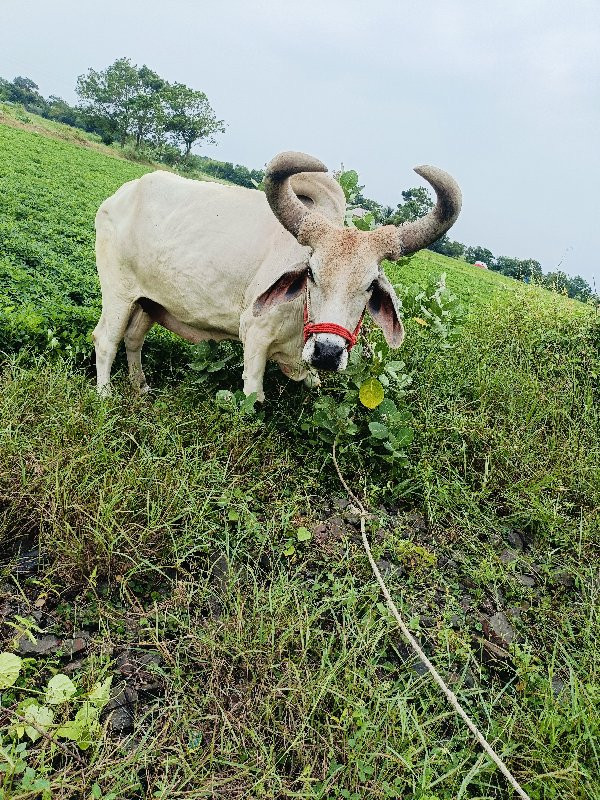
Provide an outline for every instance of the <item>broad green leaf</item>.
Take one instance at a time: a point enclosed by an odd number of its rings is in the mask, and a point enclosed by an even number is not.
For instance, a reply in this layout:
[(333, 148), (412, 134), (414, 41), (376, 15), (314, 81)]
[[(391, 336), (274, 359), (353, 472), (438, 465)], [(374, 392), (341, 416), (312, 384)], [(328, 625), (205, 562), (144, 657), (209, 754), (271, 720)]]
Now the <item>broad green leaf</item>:
[(232, 392), (228, 390), (219, 390), (216, 392), (215, 399), (216, 405), (222, 408), (230, 408), (235, 405), (235, 400), (234, 396)]
[(99, 733), (101, 729), (98, 721), (98, 717), (100, 712), (98, 708), (90, 702), (84, 702), (73, 720), (58, 728), (56, 735), (75, 741), (81, 750), (85, 750), (89, 748), (93, 740)]
[(49, 682), (46, 691), (45, 702), (51, 705), (62, 703), (71, 698), (76, 693), (76, 688), (74, 684), (68, 676), (63, 674), (56, 674)]
[(22, 659), (14, 654), (7, 652), (2, 652), (0, 655), (0, 690), (13, 686), (17, 680), (19, 675), (22, 663)]
[(394, 429), (393, 436), (391, 433), (389, 438), (394, 448), (399, 449), (407, 446), (412, 442), (414, 435), (413, 428), (403, 427), (398, 429)]
[(99, 719), (100, 710), (95, 703), (86, 701), (87, 702), (83, 702), (75, 717), (75, 721), (81, 724), (89, 726), (94, 724)]
[(369, 422), (369, 429), (374, 437), (380, 439), (386, 439), (389, 435), (389, 431), (386, 425), (376, 422)]
[(299, 527), (297, 530), (297, 540), (300, 542), (304, 542), (310, 540), (312, 536), (311, 532), (305, 527)]
[(361, 403), (366, 407), (370, 409), (376, 408), (384, 399), (384, 389), (380, 382), (375, 378), (370, 378), (361, 385), (359, 392), (359, 398)]
[(283, 555), (287, 556), (289, 557), (293, 555), (295, 551), (295, 546), (291, 544), (285, 548), (283, 551)]
[(45, 732), (53, 721), (54, 715), (51, 709), (45, 706), (40, 706), (36, 703), (32, 703), (24, 710), (23, 715), (25, 722), (25, 732), (32, 742), (37, 740), (41, 735), (41, 731)]
[(396, 405), (390, 398), (385, 398), (379, 406), (378, 409), (378, 415), (385, 420), (391, 415), (395, 414), (398, 410)]
[(88, 696), (89, 702), (99, 709), (103, 708), (108, 702), (110, 698), (110, 691), (112, 679), (112, 676), (108, 676), (103, 682), (97, 682)]

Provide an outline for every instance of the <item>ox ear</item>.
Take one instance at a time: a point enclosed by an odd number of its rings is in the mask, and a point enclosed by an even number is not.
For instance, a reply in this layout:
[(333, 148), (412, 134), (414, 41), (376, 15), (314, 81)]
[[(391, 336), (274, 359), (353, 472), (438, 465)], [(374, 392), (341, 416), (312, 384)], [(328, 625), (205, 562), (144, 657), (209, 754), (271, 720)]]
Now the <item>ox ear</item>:
[(255, 316), (259, 316), (278, 304), (294, 300), (305, 290), (307, 280), (308, 268), (307, 264), (302, 264), (300, 267), (287, 271), (279, 278), (264, 292), (255, 300), (253, 307), (253, 312)]
[(385, 275), (380, 272), (368, 304), (369, 310), (374, 321), (381, 329), (389, 346), (395, 348), (400, 346), (404, 338), (404, 328), (400, 318), (397, 297), (393, 287)]

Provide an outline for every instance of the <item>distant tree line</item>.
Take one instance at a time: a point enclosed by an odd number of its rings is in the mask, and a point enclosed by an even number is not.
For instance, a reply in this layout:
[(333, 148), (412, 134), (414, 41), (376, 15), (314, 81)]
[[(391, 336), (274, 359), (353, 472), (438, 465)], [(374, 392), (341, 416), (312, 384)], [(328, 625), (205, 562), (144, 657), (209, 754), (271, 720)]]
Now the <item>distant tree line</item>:
[[(55, 95), (44, 98), (32, 78), (19, 76), (10, 81), (0, 78), (0, 100), (21, 104), (28, 112), (96, 134), (106, 143), (131, 148), (134, 155), (162, 162), (185, 171), (199, 171), (249, 188), (258, 187), (265, 172), (191, 153), (194, 144), (215, 142), (215, 136), (225, 130), (224, 122), (217, 118), (204, 92), (191, 89), (182, 83), (169, 83), (146, 65), (139, 67), (126, 58), (120, 58), (104, 70), (98, 71), (91, 68), (77, 79), (76, 92), (80, 102), (74, 107)], [(483, 261), (490, 269), (520, 280), (535, 282), (583, 301), (596, 297), (588, 283), (580, 276), (571, 277), (559, 270), (544, 274), (539, 261), (495, 255), (483, 246), (466, 246), (444, 235), (429, 247), (432, 251), (472, 263)], [(370, 212), (371, 225), (399, 224), (426, 215), (435, 205), (426, 187), (410, 188), (402, 192), (403, 201), (395, 208), (383, 205), (362, 195), (356, 173), (351, 171), (343, 174), (351, 176), (350, 185), (344, 189), (352, 205)]]
[[(513, 278), (527, 282), (532, 281), (547, 288), (566, 294), (570, 297), (585, 302), (591, 298), (597, 298), (587, 281), (581, 276), (570, 277), (565, 272), (558, 270), (544, 274), (540, 263), (534, 259), (521, 259), (505, 256), (495, 256), (489, 249), (482, 246), (467, 246), (444, 235), (428, 248), (432, 251), (471, 263), (484, 262), (488, 268)], [(356, 205), (371, 212), (377, 224), (397, 224), (422, 217), (434, 208), (434, 203), (426, 187), (409, 188), (402, 192), (403, 202), (395, 208), (384, 206), (357, 193), (353, 199)]]
[(139, 67), (126, 58), (120, 58), (104, 70), (98, 71), (91, 68), (77, 79), (76, 92), (79, 99), (78, 106), (72, 107), (59, 97), (51, 96), (47, 99), (42, 96), (36, 83), (29, 78), (18, 76), (11, 82), (0, 78), (0, 99), (22, 104), (27, 111), (97, 134), (107, 144), (118, 143), (122, 148), (129, 144), (136, 150), (147, 148), (153, 149), (159, 158), (172, 161), (188, 159), (196, 142), (214, 143), (216, 134), (224, 132), (224, 121), (218, 120), (204, 92), (194, 90), (181, 83), (169, 83), (146, 65)]

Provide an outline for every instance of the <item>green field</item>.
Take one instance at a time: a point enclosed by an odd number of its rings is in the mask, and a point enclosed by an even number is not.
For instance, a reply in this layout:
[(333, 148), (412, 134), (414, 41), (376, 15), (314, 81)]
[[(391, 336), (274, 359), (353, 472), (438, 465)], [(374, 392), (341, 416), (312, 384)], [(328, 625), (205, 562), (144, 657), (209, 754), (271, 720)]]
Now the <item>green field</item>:
[[(319, 423), (319, 404), (327, 400), (332, 414), (355, 396), (342, 376), (328, 378), (320, 392), (311, 392), (268, 369), (265, 408), (250, 416), (231, 403), (215, 402), (215, 392), (241, 387), (240, 347), (223, 344), (209, 353), (176, 340), (164, 331), (152, 331), (144, 354), (154, 392), (144, 400), (132, 395), (120, 361), (114, 397), (100, 400), (94, 392), (91, 334), (100, 309), (93, 253), (93, 217), (100, 202), (123, 183), (150, 169), (56, 136), (0, 125), (0, 649), (24, 658), (17, 682), (0, 692), (0, 798), (253, 798), (446, 800), (512, 798), (512, 793), (408, 652), (383, 605), (360, 544), (357, 523), (331, 464), (330, 432)], [(355, 405), (349, 413), (357, 432), (340, 437), (341, 468), (372, 511), (368, 531), (391, 592), (430, 657), (534, 800), (600, 798), (599, 552), (600, 548), (600, 322), (591, 307), (427, 251), (387, 268), (408, 310), (421, 287), (443, 274), (464, 308), (454, 310), (447, 339), (416, 312), (408, 314), (406, 341), (398, 355), (410, 380), (393, 395), (408, 430), (399, 458), (390, 459), (367, 430), (377, 413)], [(54, 674), (69, 674), (77, 692), (57, 705), (44, 736), (30, 736), (18, 726)], [(90, 709), (90, 692), (109, 677), (116, 700), (85, 728), (90, 741), (59, 734), (61, 724)]]

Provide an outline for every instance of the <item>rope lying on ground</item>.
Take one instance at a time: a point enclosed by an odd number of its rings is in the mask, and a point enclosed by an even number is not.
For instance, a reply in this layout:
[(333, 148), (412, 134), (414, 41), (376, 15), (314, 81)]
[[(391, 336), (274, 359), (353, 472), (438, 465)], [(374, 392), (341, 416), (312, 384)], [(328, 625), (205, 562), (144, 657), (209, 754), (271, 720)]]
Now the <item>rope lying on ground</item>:
[(395, 619), (402, 633), (443, 692), (455, 711), (463, 720), (488, 756), (496, 765), (519, 796), (525, 800), (531, 800), (528, 794), (523, 790), (506, 765), (494, 750), (460, 704), (456, 696), (446, 684), (426, 655), (403, 621), (399, 612), (391, 597), (372, 555), (366, 533), (365, 520), (368, 514), (364, 506), (351, 490), (343, 477), (336, 458), (336, 444), (334, 443), (332, 452), (333, 460), (338, 476), (348, 495), (356, 505), (360, 512), (360, 524), (363, 544), (373, 572), (385, 598), (388, 607)]

